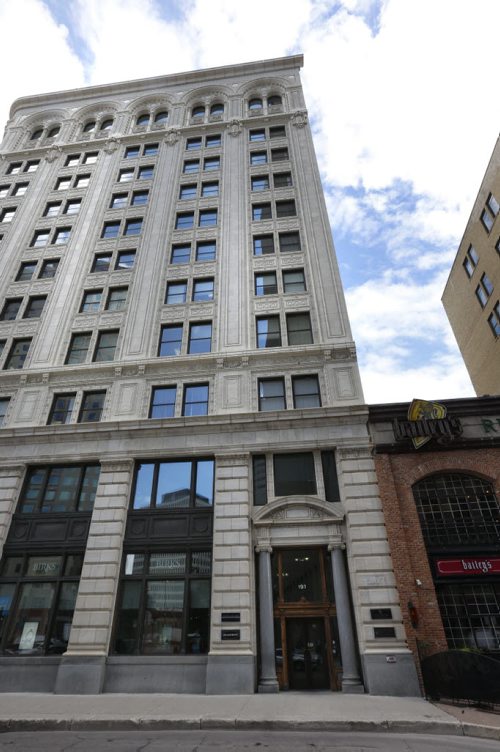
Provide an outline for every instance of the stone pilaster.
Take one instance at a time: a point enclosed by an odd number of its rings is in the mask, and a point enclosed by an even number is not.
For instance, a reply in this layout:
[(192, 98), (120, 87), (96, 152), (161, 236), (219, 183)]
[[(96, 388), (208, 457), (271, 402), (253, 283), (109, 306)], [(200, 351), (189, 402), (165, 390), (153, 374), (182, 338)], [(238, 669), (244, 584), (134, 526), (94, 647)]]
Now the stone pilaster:
[[(255, 679), (255, 619), (254, 606), (255, 592), (249, 509), (249, 454), (229, 454), (216, 456), (212, 592), (211, 642), (207, 671), (207, 693), (248, 693), (254, 691)], [(239, 632), (240, 640), (224, 640), (221, 633), (225, 629)], [(239, 613), (239, 622), (222, 622), (222, 612)]]
[(3, 547), (7, 538), (18, 495), (20, 484), (24, 473), (25, 465), (10, 465), (0, 466), (0, 558), (1, 558)]

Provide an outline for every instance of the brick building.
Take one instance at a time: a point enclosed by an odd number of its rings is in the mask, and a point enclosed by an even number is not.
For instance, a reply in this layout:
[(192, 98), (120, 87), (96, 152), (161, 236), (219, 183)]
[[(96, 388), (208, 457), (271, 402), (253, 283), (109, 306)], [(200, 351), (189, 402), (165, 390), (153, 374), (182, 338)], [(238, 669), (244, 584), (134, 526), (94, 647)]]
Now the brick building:
[(371, 405), (369, 425), (375, 448), (375, 465), (404, 622), (410, 646), (417, 660), (447, 649), (476, 649), (489, 653), (500, 654), (500, 441), (500, 398), (446, 400), (441, 403)]

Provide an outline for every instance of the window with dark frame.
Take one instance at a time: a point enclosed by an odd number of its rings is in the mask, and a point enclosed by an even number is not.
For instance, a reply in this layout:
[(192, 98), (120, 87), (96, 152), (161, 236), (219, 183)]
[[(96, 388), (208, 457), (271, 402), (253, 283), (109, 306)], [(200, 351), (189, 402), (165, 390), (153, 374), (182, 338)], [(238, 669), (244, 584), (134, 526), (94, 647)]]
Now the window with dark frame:
[(278, 293), (277, 284), (276, 272), (263, 272), (255, 273), (255, 294), (258, 296), (262, 296), (274, 294)]
[(283, 289), (284, 293), (300, 293), (306, 291), (305, 278), (303, 269), (295, 269), (291, 270), (283, 270)]
[(181, 353), (183, 329), (182, 324), (175, 324), (173, 325), (166, 325), (162, 326), (161, 331), (158, 356), (177, 356)]
[(196, 261), (208, 261), (215, 260), (216, 256), (216, 241), (201, 241), (196, 243)]
[(53, 278), (56, 274), (59, 263), (59, 259), (46, 259), (42, 264), (40, 272), (38, 276), (39, 279)]
[(95, 255), (93, 261), (91, 272), (94, 273), (105, 272), (109, 271), (112, 255), (111, 253), (101, 253)]
[(274, 474), (275, 496), (277, 497), (293, 495), (317, 495), (317, 489), (315, 472), (314, 457), (312, 452), (302, 452), (304, 453), (280, 454), (273, 455)]
[(279, 249), (281, 253), (301, 251), (301, 247), (300, 236), (299, 232), (284, 232), (279, 234)]
[(10, 402), (10, 397), (2, 397), (0, 400), (0, 428), (5, 424), (5, 420)]
[(32, 318), (39, 318), (42, 313), (47, 299), (47, 295), (41, 295), (37, 296), (29, 296), (28, 303), (23, 314), (23, 318), (27, 319)]
[(256, 324), (257, 348), (279, 347), (282, 343), (281, 338), (280, 321), (278, 316), (270, 315), (256, 318)]
[(307, 375), (305, 376), (292, 376), (292, 387), (294, 406), (295, 409), (299, 409), (321, 407), (321, 402), (318, 375)]
[(84, 392), (78, 420), (79, 423), (94, 422), (100, 422), (102, 417), (103, 408), (106, 395), (106, 390), (100, 391)]
[(71, 422), (72, 415), (76, 398), (76, 393), (69, 393), (67, 394), (55, 394), (53, 400), (49, 416), (48, 423), (52, 425), (56, 424), (61, 425), (67, 424)]
[(94, 312), (98, 311), (100, 308), (103, 290), (102, 289), (90, 290), (84, 291), (81, 305), (80, 310), (81, 313), (85, 313)]
[(187, 417), (208, 415), (209, 386), (206, 382), (199, 384), (195, 384), (185, 385), (183, 392), (182, 415)]
[(252, 206), (252, 221), (260, 221), (268, 219), (272, 219), (272, 211), (271, 204), (269, 201), (268, 203), (254, 204)]
[(18, 273), (16, 277), (16, 281), (27, 281), (31, 280), (34, 274), (37, 265), (37, 261), (21, 263)]
[(106, 362), (114, 360), (119, 331), (117, 330), (105, 330), (98, 333), (96, 346), (94, 351), (93, 362)]
[(267, 411), (286, 410), (285, 383), (283, 377), (267, 378), (258, 380), (258, 389), (259, 411)]
[(500, 303), (498, 300), (494, 307), (492, 312), (488, 318), (488, 322), (493, 333), (496, 337), (500, 337)]
[(117, 257), (115, 265), (115, 270), (128, 270), (133, 268), (135, 263), (136, 250), (125, 250), (123, 251), (119, 251)]
[(195, 279), (193, 282), (192, 300), (196, 302), (207, 301), (213, 300), (214, 296), (214, 278), (205, 278), (203, 279)]
[(152, 391), (149, 417), (153, 419), (159, 419), (175, 417), (175, 410), (177, 386), (163, 386), (161, 387), (153, 387)]
[(288, 344), (291, 345), (313, 344), (311, 323), (309, 313), (295, 313), (286, 315)]
[(72, 335), (65, 363), (71, 365), (75, 365), (87, 362), (86, 361), (91, 339), (91, 332), (79, 332)]
[(10, 321), (15, 320), (18, 314), (22, 304), (23, 298), (18, 298), (6, 299), (4, 303), (3, 307), (0, 313), (0, 321)]
[(267, 235), (259, 235), (253, 237), (253, 252), (255, 256), (273, 254), (275, 250), (274, 245), (274, 238), (272, 234)]
[(186, 302), (187, 288), (187, 280), (176, 281), (168, 282), (165, 300), (165, 304), (181, 304)]
[(260, 175), (258, 176), (251, 176), (251, 190), (254, 192), (264, 191), (269, 189), (270, 185), (269, 180), (269, 175)]
[(188, 354), (201, 354), (211, 352), (212, 336), (212, 322), (208, 321), (204, 322), (191, 323), (189, 327)]
[(186, 264), (190, 262), (191, 250), (191, 245), (185, 244), (172, 246), (171, 259), (171, 264)]
[(11, 370), (22, 369), (23, 367), (29, 351), (32, 339), (30, 338), (20, 339), (14, 340), (4, 366), (4, 370)]
[(109, 288), (108, 295), (105, 310), (110, 311), (120, 311), (125, 310), (128, 291), (128, 287), (117, 287), (115, 288)]
[(292, 187), (293, 185), (292, 177), (290, 172), (285, 172), (281, 173), (273, 173), (273, 180), (274, 188)]

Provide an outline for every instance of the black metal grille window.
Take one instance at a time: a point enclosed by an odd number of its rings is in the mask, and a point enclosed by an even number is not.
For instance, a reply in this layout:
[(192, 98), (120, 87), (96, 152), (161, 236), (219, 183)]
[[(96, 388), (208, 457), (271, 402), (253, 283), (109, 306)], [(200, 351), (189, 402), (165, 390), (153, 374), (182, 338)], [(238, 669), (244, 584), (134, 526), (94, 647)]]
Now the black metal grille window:
[(478, 477), (456, 473), (446, 473), (425, 478), (413, 486), (413, 492), (425, 542), (428, 547), (436, 547), (460, 545), (477, 545), (498, 544), (500, 540), (500, 509), (491, 483)]
[(455, 583), (449, 585), (445, 584), (436, 586), (437, 598), (449, 647), (456, 649), (470, 648), (488, 652), (500, 652), (500, 584), (484, 583), (462, 584)]
[(84, 553), (55, 554), (51, 553), (30, 553), (6, 555), (2, 561), (0, 577), (0, 642), (3, 655), (23, 656), (61, 654), (66, 651), (73, 617)]
[(36, 467), (29, 469), (19, 504), (18, 513), (92, 512), (100, 471), (99, 465), (88, 465), (86, 466), (66, 466)]
[(124, 556), (121, 598), (118, 612), (113, 651), (118, 654), (157, 654), (168, 655), (191, 654), (206, 654), (209, 648), (211, 551), (203, 550), (178, 550), (128, 553)]

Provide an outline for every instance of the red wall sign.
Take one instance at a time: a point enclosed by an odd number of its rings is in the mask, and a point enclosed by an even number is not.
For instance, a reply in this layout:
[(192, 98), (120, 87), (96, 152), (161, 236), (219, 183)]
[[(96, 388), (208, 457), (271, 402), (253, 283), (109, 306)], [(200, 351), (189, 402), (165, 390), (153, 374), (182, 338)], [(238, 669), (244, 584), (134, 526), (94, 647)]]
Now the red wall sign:
[(452, 559), (436, 560), (437, 573), (444, 576), (453, 575), (477, 575), (500, 574), (500, 558), (475, 557)]

